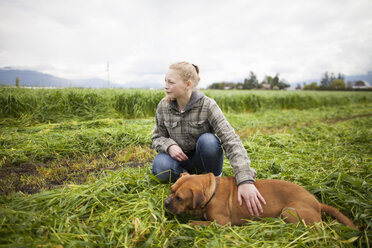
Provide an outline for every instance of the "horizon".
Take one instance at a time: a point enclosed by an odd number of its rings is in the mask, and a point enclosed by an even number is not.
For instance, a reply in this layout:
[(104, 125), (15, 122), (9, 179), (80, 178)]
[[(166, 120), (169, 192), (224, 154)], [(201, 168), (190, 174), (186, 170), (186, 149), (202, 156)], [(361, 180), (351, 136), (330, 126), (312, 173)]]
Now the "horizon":
[[(127, 88), (150, 89), (162, 89), (163, 87), (162, 83), (148, 84), (145, 82), (137, 84), (135, 88), (133, 84), (118, 84), (115, 82), (109, 82), (107, 79), (97, 78), (73, 79), (57, 77), (55, 75), (49, 74), (27, 69), (19, 69), (7, 66), (9, 67), (0, 68), (0, 85), (7, 85), (12, 86), (15, 82), (16, 78), (19, 78), (21, 85), (25, 86), (34, 87), (47, 87), (57, 88), (61, 87), (63, 88), (67, 87), (102, 88)], [(350, 82), (354, 83), (357, 81), (366, 81), (369, 85), (372, 80), (372, 71), (368, 71), (366, 74), (356, 75), (345, 75), (341, 74), (344, 78), (345, 83)], [(290, 87), (287, 88), (293, 89), (299, 85), (302, 87), (306, 84), (309, 84), (315, 82), (319, 84), (321, 80), (321, 76), (319, 79), (307, 80), (309, 81), (294, 83), (289, 83)], [(15, 71), (15, 73), (10, 81), (8, 80), (7, 82), (1, 81), (4, 77), (1, 71)], [(244, 83), (241, 81), (216, 81), (202, 88), (198, 87), (200, 89), (206, 89), (212, 85), (216, 83), (234, 83), (232, 84)], [(30, 75), (27, 76), (28, 80), (22, 79), (22, 75), (19, 75), (20, 72), (32, 73), (32, 79), (30, 82)], [(40, 76), (51, 77), (51, 82), (46, 82), (45, 83), (46, 79), (40, 79)], [(263, 77), (262, 79), (258, 79), (259, 83), (263, 83), (264, 79)], [(62, 80), (57, 83), (56, 84), (55, 80)], [(5, 76), (9, 78), (9, 74)], [(333, 73), (327, 72), (332, 75)], [(39, 76), (39, 79), (36, 78)], [(364, 78), (368, 78), (367, 80)], [(336, 76), (337, 74), (333, 75)]]

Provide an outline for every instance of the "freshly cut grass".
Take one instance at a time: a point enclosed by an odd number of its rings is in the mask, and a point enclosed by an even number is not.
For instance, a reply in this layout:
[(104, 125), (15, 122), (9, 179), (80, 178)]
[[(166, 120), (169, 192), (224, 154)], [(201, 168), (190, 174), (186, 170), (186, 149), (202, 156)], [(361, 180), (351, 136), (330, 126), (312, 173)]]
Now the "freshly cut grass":
[(367, 233), (353, 230), (331, 221), (314, 229), (300, 224), (287, 224), (279, 219), (265, 219), (265, 222), (252, 221), (241, 227), (224, 227), (216, 225), (192, 228), (187, 225), (190, 216), (175, 217), (163, 208), (163, 201), (169, 192), (169, 184), (159, 184), (150, 176), (150, 169), (143, 169), (127, 169), (118, 173), (110, 172), (90, 185), (71, 185), (65, 188), (28, 196), (17, 195), (10, 199), (3, 199), (0, 206), (1, 220), (0, 231), (1, 235), (0, 242), (4, 245), (15, 247), (24, 245), (37, 246), (43, 245), (50, 246), (59, 245), (71, 247), (81, 246), (130, 247), (136, 246), (167, 247), (239, 247), (243, 246), (278, 247), (350, 247), (366, 245)]
[(131, 146), (136, 146), (147, 145), (151, 143), (151, 137), (154, 126), (154, 119), (129, 120), (117, 119), (103, 119), (97, 120), (79, 122), (75, 121), (56, 124), (43, 124), (30, 127), (14, 127), (10, 126), (1, 128), (2, 132), (0, 135), (0, 144), (2, 148), (0, 151), (1, 164), (9, 163), (14, 164), (19, 164), (23, 162), (44, 162), (51, 159), (65, 159), (76, 158), (85, 155), (108, 153), (115, 151), (117, 152)]
[[(367, 229), (363, 231), (354, 230), (337, 223), (331, 217), (324, 217), (324, 223), (313, 228), (301, 224), (286, 224), (280, 219), (267, 219), (263, 222), (259, 221), (251, 221), (241, 227), (222, 227), (215, 224), (208, 227), (191, 227), (186, 223), (194, 218), (188, 215), (177, 217), (167, 212), (163, 206), (163, 201), (169, 193), (170, 184), (159, 184), (151, 174), (150, 163), (147, 167), (131, 168), (127, 167), (115, 172), (107, 171), (99, 178), (86, 185), (69, 185), (62, 188), (31, 195), (16, 194), (0, 199), (0, 243), (9, 247), (26, 246), (50, 246), (61, 245), (65, 247), (95, 246), (118, 247), (150, 246), (155, 247), (244, 247), (248, 246), (269, 247), (368, 247), (371, 239), (372, 193), (371, 147), (372, 133), (370, 125), (372, 117), (364, 117), (336, 122), (315, 122), (309, 126), (291, 128), (286, 133), (262, 133), (258, 131), (242, 141), (252, 160), (252, 166), (257, 170), (259, 178), (276, 178), (294, 182), (306, 188), (317, 197), (320, 201), (338, 208), (358, 225), (365, 224)], [(233, 170), (226, 159), (224, 169), (224, 176), (233, 175)]]
[[(370, 247), (372, 210), (372, 163), (371, 94), (359, 92), (290, 92), (204, 91), (215, 99), (225, 112), (228, 119), (241, 137), (244, 145), (260, 178), (273, 178), (291, 181), (303, 186), (317, 197), (320, 201), (338, 208), (358, 225), (366, 224), (366, 231), (356, 231), (339, 224), (329, 217), (324, 217), (324, 223), (314, 228), (300, 224), (286, 224), (280, 219), (267, 219), (263, 221), (251, 221), (241, 227), (222, 227), (215, 224), (208, 227), (191, 227), (186, 223), (194, 217), (185, 215), (177, 217), (167, 212), (163, 206), (163, 200), (169, 194), (170, 184), (159, 184), (151, 174), (151, 165), (148, 158), (155, 155), (150, 148), (151, 136), (154, 125), (154, 118), (123, 120), (127, 118), (152, 116), (164, 92), (157, 91), (66, 89), (62, 90), (0, 89), (0, 171), (7, 169), (27, 169), (27, 165), (32, 165), (37, 173), (21, 175), (18, 179), (23, 183), (44, 189), (47, 180), (65, 181), (65, 185), (55, 189), (31, 195), (21, 193), (3, 194), (0, 199), (0, 247), (54, 247), (60, 245), (64, 247), (134, 247), (138, 246), (165, 247)], [(133, 169), (129, 163), (132, 154), (142, 156), (141, 165)], [(79, 173), (88, 178), (85, 185), (72, 184), (75, 175)], [(117, 171), (106, 171), (100, 176), (89, 176), (88, 170), (101, 170), (109, 167)], [(224, 176), (232, 176), (234, 172), (226, 159), (224, 165)], [(16, 181), (9, 180), (0, 174), (1, 186), (10, 185)]]
[[(106, 153), (116, 153), (130, 146), (151, 146), (151, 137), (155, 124), (154, 118), (142, 119), (98, 119), (85, 121), (71, 120), (58, 123), (38, 124), (30, 126), (15, 125), (0, 121), (0, 165), (7, 164), (17, 165), (27, 162), (45, 162), (52, 159), (75, 159), (82, 156)], [(226, 114), (226, 117), (242, 138), (246, 138), (258, 131), (263, 132), (287, 132), (292, 128), (304, 126), (317, 122), (337, 121), (350, 118), (364, 118), (372, 113), (372, 103), (368, 104), (355, 104), (338, 107), (324, 107), (305, 110), (292, 109), (283, 111), (273, 110), (262, 112), (239, 114)]]

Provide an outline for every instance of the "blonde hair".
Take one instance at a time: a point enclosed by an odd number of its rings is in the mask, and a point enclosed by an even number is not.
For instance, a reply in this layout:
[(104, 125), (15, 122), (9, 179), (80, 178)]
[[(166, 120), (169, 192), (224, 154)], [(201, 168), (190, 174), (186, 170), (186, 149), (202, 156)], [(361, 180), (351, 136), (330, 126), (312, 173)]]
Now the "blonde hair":
[(192, 64), (188, 62), (178, 62), (171, 64), (169, 67), (169, 69), (176, 70), (180, 73), (180, 75), (184, 82), (187, 82), (189, 79), (192, 83), (193, 88), (196, 88), (200, 80), (199, 73), (199, 69), (197, 65)]
[[(197, 65), (192, 64), (188, 62), (177, 62), (170, 65), (169, 68), (170, 69), (178, 71), (182, 79), (185, 83), (189, 80), (191, 81), (193, 90), (196, 88), (200, 80), (199, 73), (199, 69)], [(172, 99), (167, 96), (166, 96), (165, 101), (168, 105)]]

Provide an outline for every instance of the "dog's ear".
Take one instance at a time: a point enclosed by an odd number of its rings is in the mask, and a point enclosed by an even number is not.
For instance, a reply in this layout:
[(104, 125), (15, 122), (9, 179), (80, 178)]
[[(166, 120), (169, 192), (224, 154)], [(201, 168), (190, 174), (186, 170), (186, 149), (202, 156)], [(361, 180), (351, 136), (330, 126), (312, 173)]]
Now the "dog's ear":
[(180, 174), (180, 178), (181, 177), (185, 176), (190, 175), (188, 172), (184, 172)]
[(177, 180), (171, 187), (171, 192), (174, 193), (182, 184), (183, 183), (182, 180)]
[(204, 195), (201, 191), (195, 190), (192, 191), (193, 195), (193, 209), (195, 209), (201, 205), (205, 200), (205, 196)]

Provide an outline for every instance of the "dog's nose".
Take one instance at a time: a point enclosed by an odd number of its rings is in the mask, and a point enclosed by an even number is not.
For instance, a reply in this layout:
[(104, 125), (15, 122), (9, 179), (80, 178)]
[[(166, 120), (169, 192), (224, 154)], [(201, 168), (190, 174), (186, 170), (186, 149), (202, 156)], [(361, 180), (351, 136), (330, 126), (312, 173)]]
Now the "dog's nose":
[(169, 197), (165, 199), (164, 204), (165, 207), (169, 206), (171, 203), (171, 198)]

